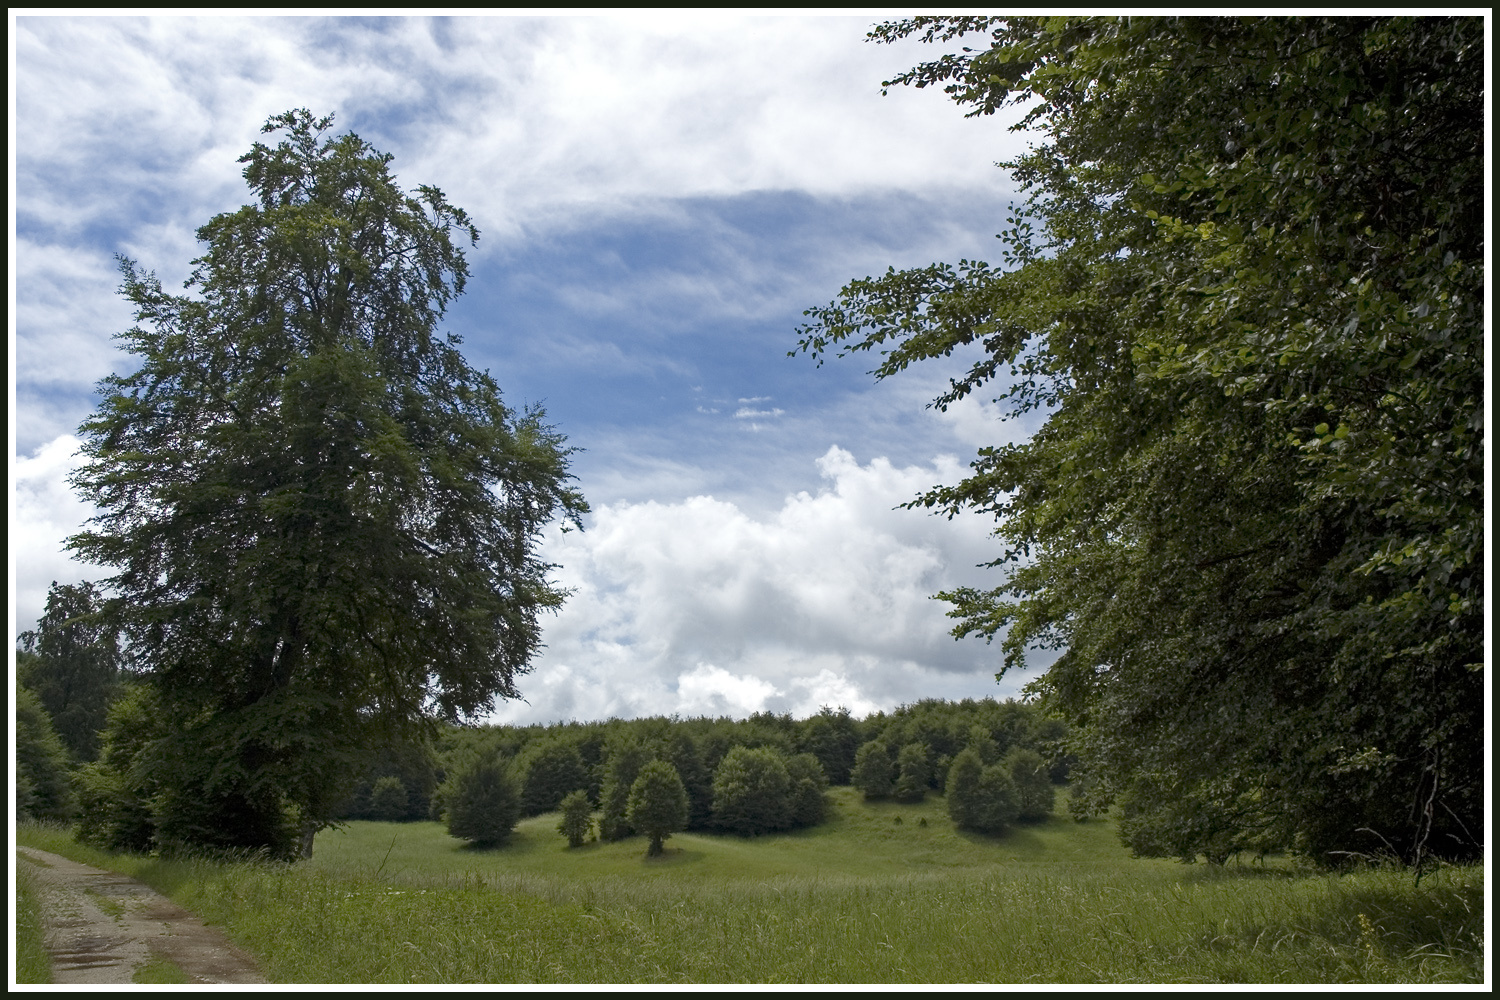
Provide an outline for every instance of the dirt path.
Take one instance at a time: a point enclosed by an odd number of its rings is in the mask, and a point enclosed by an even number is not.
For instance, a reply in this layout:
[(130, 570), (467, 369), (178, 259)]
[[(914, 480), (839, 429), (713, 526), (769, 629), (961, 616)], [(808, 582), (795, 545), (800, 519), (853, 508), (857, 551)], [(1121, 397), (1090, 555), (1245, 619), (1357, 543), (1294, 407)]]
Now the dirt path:
[(153, 957), (171, 960), (195, 983), (264, 983), (252, 958), (233, 946), (223, 934), (147, 886), (124, 875), (95, 868), (50, 853), (26, 847), (17, 847), (18, 864), (28, 864), (42, 892), (47, 947), (53, 960), (53, 982), (60, 984), (130, 984), (134, 970)]

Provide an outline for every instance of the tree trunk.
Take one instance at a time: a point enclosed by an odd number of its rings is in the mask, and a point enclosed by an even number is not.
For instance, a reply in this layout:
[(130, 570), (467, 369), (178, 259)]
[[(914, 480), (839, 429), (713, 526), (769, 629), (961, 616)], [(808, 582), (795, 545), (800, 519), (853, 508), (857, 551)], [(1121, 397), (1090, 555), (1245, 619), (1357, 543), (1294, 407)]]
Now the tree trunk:
[(301, 827), (299, 842), (299, 857), (306, 859), (312, 858), (314, 838), (319, 826), (311, 821), (305, 821)]

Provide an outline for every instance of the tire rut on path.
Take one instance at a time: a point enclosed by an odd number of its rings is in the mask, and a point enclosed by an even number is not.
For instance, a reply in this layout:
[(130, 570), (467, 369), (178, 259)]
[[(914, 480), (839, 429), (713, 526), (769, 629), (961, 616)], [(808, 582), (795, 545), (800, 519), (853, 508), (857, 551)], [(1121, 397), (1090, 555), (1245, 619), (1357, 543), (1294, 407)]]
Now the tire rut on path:
[(172, 961), (195, 983), (264, 983), (253, 959), (229, 942), (224, 934), (147, 886), (122, 874), (103, 870), (33, 848), (17, 847), (18, 863), (27, 865), (41, 891), (47, 949), (52, 955), (54, 984), (130, 984), (135, 969), (155, 956)]

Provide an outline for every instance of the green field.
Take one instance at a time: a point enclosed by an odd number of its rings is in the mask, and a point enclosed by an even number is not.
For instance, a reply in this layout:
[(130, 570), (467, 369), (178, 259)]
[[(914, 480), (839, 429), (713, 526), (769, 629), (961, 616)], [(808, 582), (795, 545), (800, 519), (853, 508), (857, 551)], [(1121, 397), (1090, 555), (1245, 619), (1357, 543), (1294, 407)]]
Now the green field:
[(438, 824), (358, 823), (319, 835), (313, 860), (296, 866), (139, 858), (81, 849), (59, 830), (23, 825), (20, 841), (134, 874), (226, 929), (261, 960), (269, 979), (287, 982), (1479, 982), (1483, 975), (1483, 875), (1479, 867), (1445, 868), (1416, 879), (1401, 869), (1370, 869), (1339, 876), (1303, 871), (1286, 862), (1208, 867), (1132, 859), (1118, 844), (1110, 824), (1059, 819), (996, 839), (956, 833), (937, 797), (919, 805), (862, 802), (850, 788), (832, 790), (833, 819), (817, 828), (756, 839), (680, 834), (669, 840), (665, 857), (646, 860), (644, 838), (568, 850), (550, 815), (523, 821), (507, 846), (480, 852), (448, 837)]

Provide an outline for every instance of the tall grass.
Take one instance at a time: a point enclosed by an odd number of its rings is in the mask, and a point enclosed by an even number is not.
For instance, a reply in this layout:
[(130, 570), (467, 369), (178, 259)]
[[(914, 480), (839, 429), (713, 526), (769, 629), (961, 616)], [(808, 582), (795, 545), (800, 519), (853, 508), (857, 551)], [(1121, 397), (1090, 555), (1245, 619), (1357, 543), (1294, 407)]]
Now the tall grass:
[(51, 982), (51, 961), (45, 947), (40, 895), (35, 883), (35, 876), (29, 862), (18, 859), (16, 866), (17, 889), (16, 912), (16, 982), (22, 984), (42, 984)]
[(1372, 869), (1335, 877), (1277, 865), (1207, 869), (1128, 859), (1105, 824), (1053, 823), (1000, 840), (964, 837), (941, 818), (941, 804), (868, 806), (840, 790), (832, 826), (755, 840), (678, 835), (664, 858), (645, 860), (643, 839), (568, 850), (547, 816), (523, 823), (510, 845), (489, 852), (466, 849), (434, 824), (357, 824), (319, 836), (314, 862), (295, 866), (115, 857), (95, 860), (146, 879), (231, 933), (264, 961), (263, 970), (274, 982), (1477, 982), (1482, 972), (1482, 871), (1449, 867), (1415, 882), (1407, 871)]

